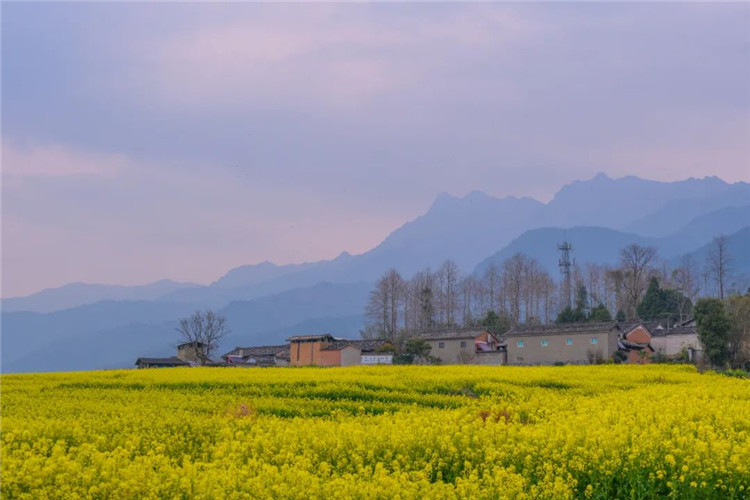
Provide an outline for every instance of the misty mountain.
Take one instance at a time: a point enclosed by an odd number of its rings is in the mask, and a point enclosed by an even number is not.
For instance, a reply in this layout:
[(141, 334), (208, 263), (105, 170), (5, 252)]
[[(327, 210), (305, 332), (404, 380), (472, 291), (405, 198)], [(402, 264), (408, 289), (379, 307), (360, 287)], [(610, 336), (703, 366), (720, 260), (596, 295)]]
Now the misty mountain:
[[(17, 365), (15, 362), (42, 347), (78, 336), (94, 334), (119, 328), (126, 332), (131, 325), (143, 324), (159, 324), (181, 317), (195, 310), (195, 305), (178, 303), (167, 304), (145, 301), (103, 301), (92, 304), (50, 313), (10, 312), (2, 312), (2, 328), (1, 349), (3, 372)], [(130, 338), (126, 335), (120, 338), (120, 342), (129, 342)], [(120, 348), (116, 343), (109, 347), (115, 351)]]
[[(193, 304), (167, 304), (156, 302), (119, 302), (109, 301), (47, 314), (16, 312), (3, 313), (2, 360), (3, 372), (86, 370), (106, 368), (131, 367), (138, 356), (169, 356), (174, 354), (174, 347), (180, 340), (175, 330), (178, 319), (194, 311)], [(312, 287), (292, 290), (252, 301), (234, 301), (218, 312), (226, 316), (231, 332), (222, 342), (221, 354), (237, 345), (278, 344), (291, 334), (312, 331), (357, 338), (363, 325), (362, 313), (371, 287), (368, 283), (344, 284), (321, 283)]]
[[(2, 370), (23, 371), (36, 369), (38, 359), (55, 355), (54, 369), (79, 369), (122, 366), (140, 355), (167, 355), (173, 351), (175, 320), (199, 308), (211, 307), (225, 314), (233, 331), (224, 345), (276, 344), (292, 333), (328, 332), (355, 338), (362, 324), (362, 314), (371, 284), (392, 266), (406, 277), (425, 267), (437, 268), (445, 259), (454, 259), (464, 271), (482, 272), (490, 262), (500, 263), (518, 251), (538, 259), (555, 277), (557, 273), (557, 245), (565, 236), (573, 245), (577, 262), (615, 263), (621, 247), (631, 243), (656, 246), (661, 258), (672, 261), (689, 252), (703, 263), (707, 244), (719, 233), (731, 234), (730, 250), (739, 270), (746, 269), (750, 250), (746, 228), (750, 213), (750, 184), (744, 183), (728, 184), (714, 177), (667, 183), (631, 178), (612, 179), (600, 174), (587, 181), (578, 181), (563, 187), (547, 205), (528, 198), (509, 197), (498, 199), (476, 191), (462, 197), (440, 194), (425, 214), (399, 227), (372, 250), (355, 256), (345, 252), (330, 260), (281, 266), (268, 262), (234, 268), (211, 284), (202, 286), (164, 281), (138, 287), (127, 287), (73, 284), (20, 298), (3, 299)], [(77, 307), (53, 310), (75, 303)]]
[[(735, 204), (737, 196), (745, 199), (738, 204), (748, 204), (750, 197), (750, 184), (744, 183), (729, 184), (716, 177), (708, 177), (701, 179), (690, 178), (682, 181), (666, 182), (646, 180), (631, 176), (614, 179), (601, 173), (589, 180), (572, 182), (562, 188), (546, 206), (544, 221), (539, 225), (568, 227), (575, 226), (598, 226), (624, 230), (655, 237), (667, 235), (674, 228), (703, 213)], [(684, 211), (673, 213), (671, 218), (659, 220), (661, 226), (655, 227), (647, 233), (642, 233), (638, 224), (651, 218), (666, 206), (684, 201), (693, 202), (705, 199), (715, 200), (702, 209), (695, 207), (693, 211), (680, 204)]]
[[(692, 222), (689, 213), (707, 217), (701, 229), (695, 224), (696, 233), (684, 235), (673, 244), (686, 252), (720, 233), (738, 229), (748, 211), (747, 205), (750, 200), (750, 185), (745, 183), (729, 184), (715, 177), (667, 183), (628, 177), (613, 180), (602, 173), (590, 180), (574, 182), (562, 188), (547, 205), (527, 198), (510, 197), (498, 199), (476, 191), (459, 198), (441, 193), (425, 214), (395, 230), (380, 244), (371, 250), (359, 255), (342, 254), (336, 259), (290, 266), (274, 266), (267, 263), (235, 268), (209, 287), (172, 292), (164, 299), (222, 304), (232, 298), (250, 299), (292, 288), (308, 286), (321, 281), (343, 282), (374, 281), (388, 268), (394, 267), (406, 276), (426, 267), (437, 268), (445, 259), (452, 259), (463, 269), (470, 270), (476, 263), (509, 244), (526, 231), (548, 225), (582, 226), (601, 222), (602, 227), (617, 228), (645, 218), (655, 212), (664, 218), (669, 206), (681, 207), (686, 200), (694, 204), (669, 223), (661, 221), (660, 231), (651, 230), (658, 236), (670, 236)], [(743, 199), (745, 207), (732, 211), (720, 212), (726, 208), (734, 208)], [(704, 199), (711, 200), (701, 205), (698, 201)]]
[[(358, 255), (343, 253), (334, 259), (300, 264), (278, 266), (269, 262), (234, 268), (210, 285), (175, 288), (153, 299), (165, 302), (192, 303), (219, 309), (234, 300), (251, 300), (292, 289), (312, 286), (320, 282), (372, 282), (391, 266), (408, 276), (425, 267), (437, 268), (445, 259), (453, 259), (463, 270), (470, 270), (481, 260), (500, 250), (527, 231), (544, 227), (569, 227), (596, 226), (654, 238), (670, 236), (694, 219), (707, 216), (705, 226), (693, 237), (680, 240), (684, 253), (705, 242), (705, 237), (738, 228), (737, 221), (746, 216), (750, 198), (750, 183), (729, 184), (715, 177), (674, 182), (659, 182), (630, 177), (615, 179), (599, 174), (592, 179), (570, 183), (562, 188), (549, 203), (544, 204), (529, 198), (508, 197), (500, 199), (475, 191), (459, 198), (446, 194), (438, 196), (427, 212), (397, 229), (375, 248)], [(96, 300), (96, 295), (81, 297), (70, 294), (67, 304), (80, 304)], [(29, 308), (25, 298), (3, 300), (12, 301), (10, 310)], [(739, 206), (745, 206), (734, 212), (727, 210)], [(644, 226), (644, 233), (638, 230), (637, 224)]]
[(124, 301), (139, 301), (154, 300), (171, 292), (193, 288), (199, 286), (191, 283), (182, 283), (166, 279), (149, 284), (133, 286), (74, 283), (55, 288), (49, 288), (25, 297), (2, 299), (2, 311), (26, 311), (46, 313), (107, 300)]

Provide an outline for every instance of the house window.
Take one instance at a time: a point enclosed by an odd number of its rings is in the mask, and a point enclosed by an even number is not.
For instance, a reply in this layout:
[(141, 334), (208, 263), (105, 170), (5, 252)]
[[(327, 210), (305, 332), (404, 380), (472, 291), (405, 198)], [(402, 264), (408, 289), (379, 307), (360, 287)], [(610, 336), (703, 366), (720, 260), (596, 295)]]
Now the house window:
[(567, 339), (566, 340), (566, 345), (571, 346), (569, 345), (573, 345), (573, 339), (569, 338)]
[(438, 348), (443, 349), (445, 347), (445, 343), (443, 342), (439, 342), (438, 344)]
[(540, 345), (545, 347), (548, 346), (548, 342), (545, 338), (545, 340), (541, 340)]
[(461, 341), (460, 343), (460, 347), (462, 348), (466, 348), (466, 341)]
[(524, 341), (522, 340), (518, 340), (516, 344), (518, 348), (519, 347), (523, 347), (524, 345)]
[(598, 343), (598, 339), (594, 337), (592, 337), (590, 341), (592, 345), (593, 344), (597, 344)]

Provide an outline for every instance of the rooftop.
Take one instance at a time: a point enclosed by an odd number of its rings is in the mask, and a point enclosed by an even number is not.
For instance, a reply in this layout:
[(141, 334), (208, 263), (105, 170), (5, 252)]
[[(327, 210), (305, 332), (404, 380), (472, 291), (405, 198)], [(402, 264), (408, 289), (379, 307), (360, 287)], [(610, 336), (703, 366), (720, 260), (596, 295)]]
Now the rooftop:
[(332, 341), (337, 340), (330, 334), (317, 334), (313, 335), (295, 335), (285, 339), (290, 342), (315, 341)]
[(426, 331), (417, 335), (417, 337), (427, 340), (465, 339), (470, 338), (475, 338), (486, 332), (494, 333), (486, 328), (455, 328), (453, 329), (443, 329)]
[(629, 330), (635, 324), (621, 324), (614, 322), (584, 323), (569, 323), (542, 325), (518, 325), (505, 334), (510, 337), (515, 336), (542, 335), (569, 334), (587, 334), (593, 332), (608, 332), (615, 328)]
[(273, 356), (287, 348), (288, 350), (288, 344), (283, 345), (267, 346), (236, 347), (221, 357), (225, 357), (231, 355), (239, 355), (241, 351), (243, 357), (250, 356)]
[(350, 346), (358, 348), (363, 352), (373, 352), (390, 343), (387, 340), (375, 339), (373, 340), (338, 340), (323, 348), (323, 350), (339, 350)]
[(189, 366), (189, 363), (178, 358), (178, 357), (173, 356), (168, 358), (154, 358), (140, 357), (136, 359), (135, 365), (146, 364), (152, 365), (155, 364), (167, 365), (182, 366)]

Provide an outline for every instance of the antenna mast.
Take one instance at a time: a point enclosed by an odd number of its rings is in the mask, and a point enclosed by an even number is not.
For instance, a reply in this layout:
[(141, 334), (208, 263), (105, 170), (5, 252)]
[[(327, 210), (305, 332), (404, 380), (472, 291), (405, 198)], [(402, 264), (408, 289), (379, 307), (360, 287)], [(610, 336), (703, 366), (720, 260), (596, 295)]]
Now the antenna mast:
[(574, 263), (570, 256), (572, 249), (572, 245), (567, 240), (566, 235), (565, 234), (563, 243), (557, 244), (558, 251), (560, 252), (559, 265), (560, 270), (563, 276), (564, 294), (565, 294), (564, 301), (565, 305), (569, 308), (572, 307), (571, 298), (571, 268)]

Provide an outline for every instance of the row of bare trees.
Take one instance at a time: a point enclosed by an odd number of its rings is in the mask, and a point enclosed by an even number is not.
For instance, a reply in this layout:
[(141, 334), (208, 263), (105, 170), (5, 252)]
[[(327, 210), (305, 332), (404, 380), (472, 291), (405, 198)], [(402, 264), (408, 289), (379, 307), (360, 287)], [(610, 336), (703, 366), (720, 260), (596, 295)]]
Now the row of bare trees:
[[(508, 324), (553, 322), (567, 302), (563, 283), (553, 278), (535, 258), (518, 253), (498, 265), (491, 264), (481, 276), (463, 274), (454, 262), (447, 260), (437, 270), (423, 269), (407, 279), (391, 268), (379, 279), (371, 293), (366, 309), (367, 323), (364, 336), (396, 339), (409, 333), (440, 327), (464, 327), (478, 325), (490, 310), (505, 320)], [(716, 295), (722, 298), (726, 291), (730, 260), (725, 237), (715, 239), (704, 268), (688, 254), (676, 267), (671, 268), (659, 259), (655, 248), (632, 244), (621, 249), (618, 264), (614, 266), (589, 263), (573, 268), (574, 291), (585, 286), (592, 307), (601, 304), (617, 317), (631, 319), (637, 317), (637, 308), (653, 276), (665, 287), (679, 291), (684, 297), (685, 316), (689, 313), (687, 308), (701, 296), (711, 295), (715, 284)]]

